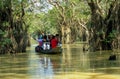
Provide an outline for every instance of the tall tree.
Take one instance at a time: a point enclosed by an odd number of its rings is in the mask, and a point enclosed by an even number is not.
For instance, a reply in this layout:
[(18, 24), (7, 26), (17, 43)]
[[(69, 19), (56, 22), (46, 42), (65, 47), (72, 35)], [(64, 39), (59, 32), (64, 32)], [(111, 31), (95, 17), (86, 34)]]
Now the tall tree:
[(120, 44), (118, 40), (120, 40), (120, 21), (119, 16), (120, 18), (119, 14), (120, 10), (120, 1), (118, 0), (88, 0), (90, 1), (86, 0), (91, 10), (91, 21), (90, 36), (91, 34), (90, 38), (90, 42), (91, 50), (101, 50), (99, 49), (104, 50), (111, 50), (116, 47), (118, 48), (119, 46), (120, 48), (119, 44)]
[(87, 29), (85, 25), (84, 20), (80, 20), (83, 18), (79, 17), (80, 12), (78, 8), (79, 7), (80, 9), (80, 6), (77, 5), (82, 4), (77, 0), (55, 0), (57, 1), (52, 0), (48, 0), (50, 4), (52, 4), (57, 12), (59, 14), (56, 14), (56, 16), (58, 19), (58, 24), (60, 25), (58, 25), (60, 28), (60, 30), (62, 34), (62, 43), (70, 43), (76, 40), (77, 36), (79, 36), (80, 31), (83, 29)]
[[(0, 7), (0, 18), (1, 16), (0, 21), (1, 26), (0, 29), (3, 36), (0, 39), (1, 41), (2, 39), (5, 40), (3, 44), (2, 43), (2, 48), (0, 48), (0, 49), (3, 53), (14, 52), (24, 52), (26, 49), (26, 45), (27, 41), (25, 40), (29, 39), (27, 37), (27, 32), (28, 26), (26, 25), (24, 20), (25, 10), (24, 11), (25, 6), (24, 2), (27, 2), (27, 0), (23, 0), (25, 1), (21, 0), (22, 1), (17, 0), (16, 1), (10, 0), (3, 0), (2, 2), (1, 0)], [(2, 51), (3, 50), (5, 51)]]

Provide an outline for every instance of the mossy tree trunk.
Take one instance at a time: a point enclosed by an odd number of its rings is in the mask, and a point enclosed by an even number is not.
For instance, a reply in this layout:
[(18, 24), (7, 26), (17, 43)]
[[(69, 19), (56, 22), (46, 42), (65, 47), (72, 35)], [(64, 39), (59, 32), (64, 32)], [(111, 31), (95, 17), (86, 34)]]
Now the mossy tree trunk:
[(13, 53), (18, 52), (24, 52), (26, 51), (28, 36), (27, 29), (28, 31), (28, 26), (25, 24), (24, 19), (25, 12), (24, 11), (23, 3), (21, 0), (20, 4), (21, 4), (19, 8), (19, 12), (16, 11), (18, 10), (14, 10), (17, 8), (12, 9), (13, 5), (14, 7), (12, 0), (3, 0), (5, 1), (1, 1), (1, 4), (4, 6), (0, 7), (0, 26), (1, 26), (0, 28), (4, 33), (3, 37), (0, 38), (1, 41), (3, 39), (4, 40), (2, 44), (2, 46), (4, 47), (0, 48), (0, 50), (4, 50), (1, 52), (5, 53), (9, 53), (9, 52)]
[(26, 24), (24, 20), (24, 17), (25, 13), (23, 5), (23, 1), (22, 0), (21, 4), (20, 8), (21, 6), (20, 10), (21, 12), (18, 16), (16, 15), (14, 16), (19, 18), (14, 19), (14, 27), (13, 32), (14, 30), (14, 36), (17, 43), (17, 49), (16, 47), (18, 53), (19, 52), (26, 52), (26, 48), (28, 44), (29, 37), (28, 36), (28, 32), (27, 34), (29, 26), (27, 25)]
[(90, 6), (91, 12), (91, 29), (89, 29), (90, 31), (90, 41), (89, 41), (91, 48), (92, 51), (101, 50), (110, 50), (114, 49), (116, 43), (118, 46), (118, 42), (115, 40), (118, 40), (119, 35), (120, 31), (120, 21), (119, 16), (120, 18), (119, 14), (120, 10), (120, 2), (116, 0), (116, 1), (111, 2), (113, 3), (109, 3), (110, 7), (109, 6), (108, 11), (105, 12), (107, 13), (103, 13), (102, 10), (102, 8), (100, 8), (100, 2), (102, 1), (98, 2), (98, 0), (95, 1), (91, 0), (92, 1), (88, 1), (88, 5)]

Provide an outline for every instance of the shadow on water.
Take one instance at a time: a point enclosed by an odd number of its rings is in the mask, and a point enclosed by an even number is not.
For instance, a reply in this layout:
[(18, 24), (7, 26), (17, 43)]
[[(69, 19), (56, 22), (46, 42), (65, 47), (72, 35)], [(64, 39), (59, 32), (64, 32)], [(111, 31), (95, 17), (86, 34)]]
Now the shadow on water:
[(62, 54), (56, 55), (39, 54), (35, 53), (35, 46), (38, 44), (34, 44), (29, 48), (28, 49), (27, 53), (22, 53), (18, 54), (15, 56), (14, 57), (9, 55), (1, 55), (0, 58), (0, 79), (102, 79), (118, 79), (120, 78), (119, 73), (120, 75), (120, 57), (118, 52), (117, 56), (117, 60), (113, 61), (109, 61), (108, 58), (110, 55), (109, 51), (90, 52), (89, 51), (83, 52), (82, 49), (82, 44), (75, 44), (67, 45), (63, 45), (63, 50)]

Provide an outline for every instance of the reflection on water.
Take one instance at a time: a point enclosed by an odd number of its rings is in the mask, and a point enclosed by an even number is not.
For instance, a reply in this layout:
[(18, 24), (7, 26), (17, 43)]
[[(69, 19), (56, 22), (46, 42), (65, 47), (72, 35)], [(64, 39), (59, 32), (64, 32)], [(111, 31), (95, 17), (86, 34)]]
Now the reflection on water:
[(31, 75), (31, 79), (49, 79), (47, 78), (52, 79), (53, 73), (54, 75), (53, 70), (52, 63), (50, 59), (51, 58), (44, 57), (40, 57), (39, 59), (32, 61), (30, 61), (30, 65), (33, 69), (29, 71)]
[(71, 45), (63, 45), (63, 53), (58, 55), (51, 55), (39, 54), (35, 53), (34, 48), (36, 45), (31, 46), (31, 48), (29, 48), (27, 53), (21, 53), (14, 56), (12, 55), (0, 55), (0, 79), (120, 79), (120, 75), (119, 77), (120, 71), (120, 60), (119, 51), (117, 51), (117, 60), (115, 61), (108, 61), (108, 57), (114, 52), (109, 51), (91, 52), (83, 52), (82, 49), (82, 44), (73, 44)]

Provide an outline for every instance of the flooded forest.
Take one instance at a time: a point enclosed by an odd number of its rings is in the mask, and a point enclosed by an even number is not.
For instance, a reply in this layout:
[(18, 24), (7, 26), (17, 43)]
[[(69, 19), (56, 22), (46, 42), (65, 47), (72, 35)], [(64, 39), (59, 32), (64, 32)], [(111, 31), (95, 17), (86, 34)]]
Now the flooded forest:
[[(120, 66), (120, 14), (119, 16), (120, 10), (120, 0), (0, 0), (0, 79), (57, 79), (99, 79), (103, 78), (104, 79), (119, 79), (120, 69), (119, 64)], [(61, 44), (62, 52), (61, 54), (50, 55), (48, 54), (40, 54), (35, 51), (35, 48), (39, 43), (35, 40), (43, 33), (47, 35), (51, 34), (52, 35), (59, 34), (59, 39)]]

